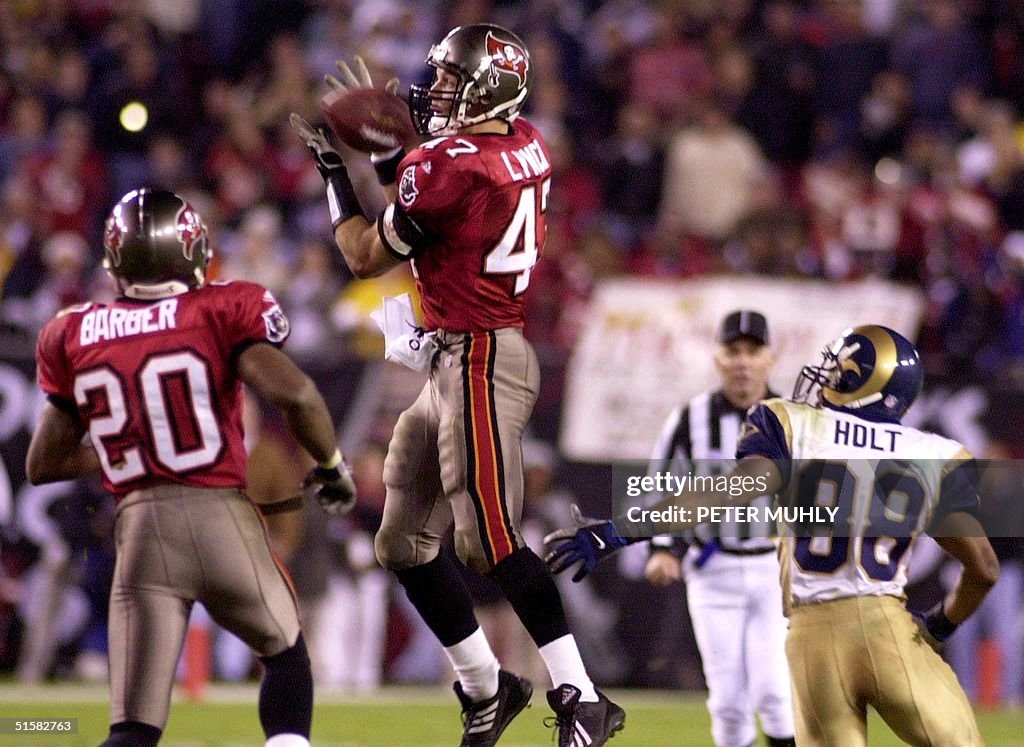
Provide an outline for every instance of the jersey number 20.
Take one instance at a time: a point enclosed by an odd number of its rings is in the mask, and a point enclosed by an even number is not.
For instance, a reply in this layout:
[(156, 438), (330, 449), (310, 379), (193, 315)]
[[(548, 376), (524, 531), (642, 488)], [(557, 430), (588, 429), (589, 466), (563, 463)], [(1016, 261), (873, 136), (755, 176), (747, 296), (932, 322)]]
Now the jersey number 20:
[[(212, 408), (210, 379), (206, 363), (193, 353), (183, 351), (151, 357), (139, 371), (137, 377), (148, 427), (156, 458), (162, 467), (173, 472), (186, 472), (213, 464), (221, 453), (223, 438)], [(139, 447), (126, 448), (113, 463), (102, 439), (121, 435), (128, 423), (129, 415), (122, 379), (111, 369), (103, 367), (78, 375), (74, 382), (74, 393), (77, 404), (82, 407), (88, 406), (90, 393), (102, 391), (107, 410), (106, 414), (90, 418), (89, 433), (105, 474), (111, 483), (118, 484), (141, 477), (147, 471)], [(168, 404), (171, 382), (177, 382), (186, 395), (193, 441), (198, 440), (198, 447), (183, 446), (188, 440)]]

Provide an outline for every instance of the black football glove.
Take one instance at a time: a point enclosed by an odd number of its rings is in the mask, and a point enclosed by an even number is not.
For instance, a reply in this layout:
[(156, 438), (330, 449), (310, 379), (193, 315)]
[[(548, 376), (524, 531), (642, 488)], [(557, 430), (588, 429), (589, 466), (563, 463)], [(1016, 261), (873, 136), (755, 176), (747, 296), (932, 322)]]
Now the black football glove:
[(578, 562), (583, 561), (572, 578), (572, 582), (579, 582), (593, 569), (600, 560), (636, 540), (627, 539), (619, 535), (612, 522), (590, 519), (583, 515), (574, 503), (571, 507), (572, 517), (578, 528), (557, 530), (544, 537), (545, 561), (553, 574), (561, 573)]
[(350, 218), (364, 215), (346, 168), (342, 155), (330, 142), (325, 131), (321, 128), (316, 128), (297, 113), (291, 113), (289, 122), (306, 144), (314, 158), (316, 168), (325, 182), (333, 228)]
[(297, 113), (291, 113), (290, 118), (290, 123), (305, 143), (314, 157), (315, 164), (325, 183), (333, 176), (343, 174), (347, 177), (347, 170), (343, 159), (339, 151), (331, 144), (325, 131), (321, 128), (315, 128), (310, 123)]
[(958, 626), (950, 621), (945, 615), (943, 602), (941, 602), (931, 610), (925, 613), (913, 612), (912, 615), (918, 627), (916, 639), (923, 641), (933, 648), (936, 652), (941, 654), (949, 637), (953, 634)]
[(341, 515), (347, 513), (354, 507), (357, 497), (357, 491), (349, 467), (342, 461), (338, 466), (327, 469), (317, 466), (310, 470), (303, 483), (303, 487), (309, 495), (314, 496), (325, 512), (332, 515)]

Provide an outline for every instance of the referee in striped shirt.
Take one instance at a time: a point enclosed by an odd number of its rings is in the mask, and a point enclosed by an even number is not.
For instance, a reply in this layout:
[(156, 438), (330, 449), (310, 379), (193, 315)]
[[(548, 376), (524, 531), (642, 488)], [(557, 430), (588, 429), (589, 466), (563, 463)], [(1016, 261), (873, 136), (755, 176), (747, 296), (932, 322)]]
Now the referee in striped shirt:
[[(683, 541), (667, 536), (653, 537), (644, 576), (653, 584), (662, 586), (685, 577), (688, 607), (709, 693), (707, 704), (712, 722), (712, 735), (716, 747), (747, 747), (756, 743), (755, 713), (771, 747), (795, 745), (788, 669), (784, 648), (786, 624), (782, 611), (778, 558), (771, 525), (724, 522), (697, 526)], [(756, 311), (740, 310), (728, 314), (719, 326), (714, 361), (722, 383), (719, 389), (698, 395), (669, 414), (652, 457), (651, 470), (696, 475), (726, 474), (733, 465), (739, 431), (747, 410), (761, 400), (778, 396), (768, 388), (767, 377), (773, 361), (766, 318)], [(765, 496), (751, 505), (767, 505), (772, 498)]]

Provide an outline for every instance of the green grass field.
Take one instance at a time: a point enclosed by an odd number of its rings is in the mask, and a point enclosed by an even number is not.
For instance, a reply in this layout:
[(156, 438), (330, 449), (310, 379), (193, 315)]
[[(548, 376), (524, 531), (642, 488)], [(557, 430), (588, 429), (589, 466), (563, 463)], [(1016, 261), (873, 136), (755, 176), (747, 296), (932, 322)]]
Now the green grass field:
[[(454, 697), (438, 689), (393, 688), (371, 697), (318, 692), (312, 743), (318, 747), (451, 747), (459, 742), (460, 724)], [(79, 735), (46, 737), (0, 735), (0, 747), (87, 745), (94, 747), (105, 738), (107, 719), (106, 688), (76, 685), (36, 687), (0, 685), (0, 718), (42, 717), (79, 719)], [(206, 703), (193, 703), (176, 699), (161, 747), (235, 747), (263, 745), (256, 710), (256, 689), (252, 686), (211, 688)], [(700, 698), (662, 691), (634, 691), (611, 692), (611, 696), (627, 709), (627, 727), (611, 743), (612, 747), (702, 747), (710, 744), (707, 714)], [(532, 707), (519, 716), (504, 735), (502, 747), (551, 747), (552, 733), (541, 721), (550, 714), (540, 692), (534, 696)], [(981, 712), (977, 715), (988, 747), (1024, 747), (1024, 711)], [(887, 746), (901, 744), (876, 717), (870, 724), (870, 745)]]

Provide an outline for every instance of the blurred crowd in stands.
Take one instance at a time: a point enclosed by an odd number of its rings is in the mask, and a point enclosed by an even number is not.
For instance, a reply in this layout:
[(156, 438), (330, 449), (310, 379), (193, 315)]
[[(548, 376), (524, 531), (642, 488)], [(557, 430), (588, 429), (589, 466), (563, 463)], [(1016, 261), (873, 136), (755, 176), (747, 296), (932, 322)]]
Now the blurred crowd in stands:
[[(1024, 383), (1024, 5), (996, 0), (464, 0), (6, 0), (0, 4), (0, 332), (30, 340), (51, 314), (69, 303), (111, 295), (113, 288), (100, 268), (102, 220), (117, 197), (140, 184), (168, 188), (188, 196), (212, 229), (218, 277), (254, 279), (275, 291), (293, 322), (290, 351), (301, 360), (337, 355), (379, 357), (377, 335), (368, 314), (381, 298), (411, 288), (406, 267), (371, 281), (352, 280), (333, 246), (321, 179), (287, 119), (292, 110), (316, 121), (323, 81), (337, 58), (362, 54), (379, 82), (398, 74), (404, 88), (428, 75), (423, 61), (430, 45), (456, 24), (487, 20), (507, 26), (524, 38), (532, 55), (534, 85), (524, 114), (542, 130), (554, 159), (547, 248), (528, 289), (528, 333), (547, 367), (561, 366), (582, 323), (587, 297), (599, 279), (626, 274), (670, 278), (716, 273), (846, 280), (877, 276), (920, 287), (928, 299), (919, 341), (931, 377)], [(340, 599), (381, 594), (379, 578), (331, 591)], [(350, 544), (344, 563), (366, 571), (373, 561)], [(359, 186), (372, 186), (373, 173), (361, 158), (352, 168)], [(1024, 439), (1004, 443), (1008, 455), (1024, 454)], [(373, 531), (372, 523), (338, 532)], [(365, 207), (378, 209), (370, 188)], [(376, 683), (365, 671), (355, 682)]]
[[(316, 118), (323, 77), (339, 56), (363, 55), (380, 78), (397, 73), (404, 85), (423, 80), (425, 51), (455, 24), (487, 19), (505, 24), (524, 36), (532, 53), (535, 85), (526, 112), (547, 137), (555, 167), (546, 256), (530, 283), (530, 335), (550, 360), (563, 356), (578, 329), (583, 302), (598, 278), (627, 273), (671, 278), (715, 272), (844, 279), (875, 275), (918, 285), (928, 293), (928, 315), (920, 340), (933, 369), (968, 370), (987, 376), (1020, 375), (1024, 344), (1022, 277), (1024, 273), (1024, 152), (1017, 112), (1024, 103), (1024, 13), (1018, 4), (984, 0), (748, 0), (460, 2), (393, 0), (143, 0), (11, 0), (0, 5), (0, 318), (9, 326), (35, 331), (60, 305), (110, 289), (98, 267), (101, 221), (114, 199), (141, 183), (187, 193), (215, 232), (220, 276), (257, 279), (281, 295), (296, 325), (292, 349), (298, 353), (323, 351), (325, 338), (346, 335), (366, 324), (369, 292), (348, 281), (329, 242), (325, 203), (316, 172), (286, 118), (291, 110)], [(408, 278), (384, 281), (401, 288)]]

